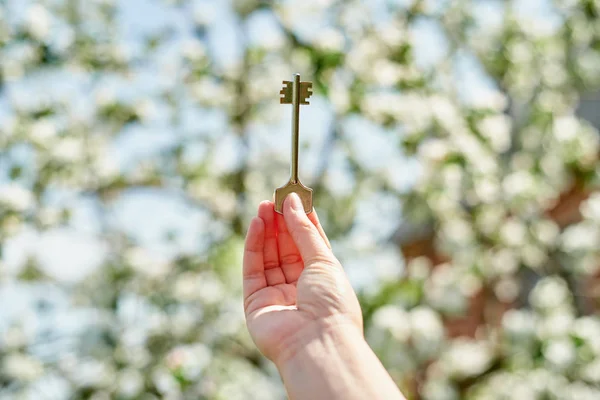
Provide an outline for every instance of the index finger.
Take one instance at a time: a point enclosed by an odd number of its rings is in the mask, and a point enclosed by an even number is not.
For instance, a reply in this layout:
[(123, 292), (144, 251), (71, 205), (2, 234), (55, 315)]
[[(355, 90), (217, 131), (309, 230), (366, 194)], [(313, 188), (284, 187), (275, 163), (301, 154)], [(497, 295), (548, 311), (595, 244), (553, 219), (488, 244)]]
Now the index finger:
[(252, 220), (248, 229), (243, 256), (243, 293), (245, 299), (257, 291), (267, 286), (264, 264), (265, 225), (262, 219), (255, 217)]

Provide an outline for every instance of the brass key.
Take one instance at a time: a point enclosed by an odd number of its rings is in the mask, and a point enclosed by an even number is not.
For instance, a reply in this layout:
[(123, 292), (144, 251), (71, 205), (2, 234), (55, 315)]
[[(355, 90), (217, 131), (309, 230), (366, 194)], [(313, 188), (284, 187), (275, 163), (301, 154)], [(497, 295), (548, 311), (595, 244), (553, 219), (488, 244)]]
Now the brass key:
[(286, 196), (293, 192), (297, 193), (302, 202), (305, 211), (308, 215), (313, 210), (312, 197), (313, 190), (303, 185), (300, 181), (298, 175), (299, 120), (300, 105), (309, 105), (308, 100), (312, 94), (312, 82), (300, 82), (300, 74), (294, 74), (294, 81), (283, 81), (284, 86), (280, 93), (283, 96), (279, 99), (281, 104), (293, 104), (292, 125), (292, 147), (291, 176), (289, 182), (285, 185), (276, 189), (274, 194), (275, 210), (282, 215), (283, 211), (283, 204)]

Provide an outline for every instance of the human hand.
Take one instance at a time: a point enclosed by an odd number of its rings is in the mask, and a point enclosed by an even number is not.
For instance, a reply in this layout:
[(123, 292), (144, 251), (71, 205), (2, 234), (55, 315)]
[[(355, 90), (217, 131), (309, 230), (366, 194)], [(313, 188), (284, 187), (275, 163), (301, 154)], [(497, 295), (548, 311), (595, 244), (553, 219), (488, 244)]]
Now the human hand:
[(278, 366), (307, 343), (323, 334), (330, 329), (356, 329), (362, 337), (362, 313), (356, 296), (339, 261), (335, 258), (315, 211), (306, 216), (299, 198), (293, 192), (285, 200), (282, 215), (275, 212), (273, 202), (265, 201), (260, 204), (257, 217), (252, 219), (247, 235), (244, 253), (243, 270), (244, 305), (247, 326), (254, 341), (261, 352)]

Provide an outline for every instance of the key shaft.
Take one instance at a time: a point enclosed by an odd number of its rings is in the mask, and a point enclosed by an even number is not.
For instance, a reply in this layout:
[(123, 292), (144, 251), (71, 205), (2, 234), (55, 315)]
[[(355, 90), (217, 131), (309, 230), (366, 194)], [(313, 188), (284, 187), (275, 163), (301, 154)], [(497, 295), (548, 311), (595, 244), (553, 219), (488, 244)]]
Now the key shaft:
[(290, 181), (295, 184), (299, 182), (298, 168), (299, 158), (299, 125), (300, 103), (300, 75), (295, 73), (293, 84), (293, 95), (292, 102), (293, 106), (292, 123), (292, 143), (291, 176)]

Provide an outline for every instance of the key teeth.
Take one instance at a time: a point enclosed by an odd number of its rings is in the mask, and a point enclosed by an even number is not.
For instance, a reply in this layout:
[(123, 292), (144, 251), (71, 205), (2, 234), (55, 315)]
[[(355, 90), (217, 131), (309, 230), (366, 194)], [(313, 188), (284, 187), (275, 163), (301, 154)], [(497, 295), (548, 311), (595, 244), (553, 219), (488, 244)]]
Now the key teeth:
[(293, 82), (289, 81), (282, 81), (283, 83), (283, 87), (280, 92), (280, 104), (290, 104), (292, 101)]

